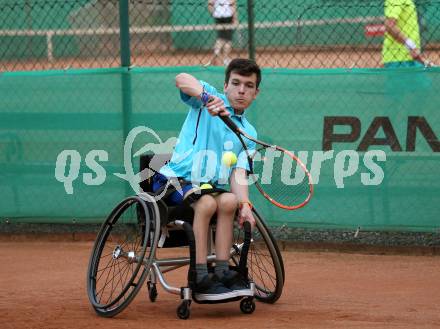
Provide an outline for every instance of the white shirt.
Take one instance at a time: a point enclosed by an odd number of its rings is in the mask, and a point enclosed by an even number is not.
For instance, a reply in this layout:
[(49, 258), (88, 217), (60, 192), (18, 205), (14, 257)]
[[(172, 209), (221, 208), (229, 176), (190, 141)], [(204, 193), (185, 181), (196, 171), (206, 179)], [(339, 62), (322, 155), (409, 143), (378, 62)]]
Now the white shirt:
[(214, 3), (213, 17), (216, 18), (225, 18), (234, 16), (234, 8), (232, 4), (229, 0), (215, 0)]

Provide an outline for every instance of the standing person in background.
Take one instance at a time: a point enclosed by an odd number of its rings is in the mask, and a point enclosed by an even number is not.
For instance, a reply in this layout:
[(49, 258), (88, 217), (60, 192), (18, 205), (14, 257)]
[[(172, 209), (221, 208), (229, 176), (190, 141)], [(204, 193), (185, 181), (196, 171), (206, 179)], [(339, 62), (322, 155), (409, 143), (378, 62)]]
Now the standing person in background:
[[(238, 24), (236, 0), (208, 0), (208, 9), (215, 21), (216, 25), (220, 26), (230, 24)], [(227, 66), (230, 61), (230, 55), (232, 48), (233, 28), (229, 29), (222, 29), (217, 31), (217, 38), (214, 47), (214, 52), (212, 57), (206, 66), (213, 64), (216, 65), (221, 57), (223, 58), (223, 65)]]
[(407, 67), (421, 67), (425, 62), (421, 52), (421, 47), (419, 27), (416, 7), (413, 0), (385, 0), (384, 6), (385, 18), (385, 33), (382, 53), (384, 68)]

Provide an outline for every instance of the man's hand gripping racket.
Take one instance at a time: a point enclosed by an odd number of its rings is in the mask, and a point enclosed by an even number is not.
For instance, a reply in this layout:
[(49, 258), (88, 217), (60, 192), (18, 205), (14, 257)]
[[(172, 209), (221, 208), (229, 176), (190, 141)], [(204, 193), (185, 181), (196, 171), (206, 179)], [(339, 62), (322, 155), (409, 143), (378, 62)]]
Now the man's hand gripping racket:
[(428, 59), (420, 56), (419, 57), (415, 59), (420, 62), (420, 63), (424, 65), (425, 68), (434, 67), (436, 67), (436, 65)]
[[(253, 138), (240, 129), (231, 119), (229, 116), (219, 116), (224, 122), (237, 136), (242, 144), (248, 159), (250, 171), (250, 177), (262, 195), (273, 204), (283, 209), (290, 210), (301, 208), (309, 202), (313, 194), (313, 186), (310, 173), (302, 162), (291, 152), (275, 145), (271, 145)], [(243, 139), (244, 138), (256, 143), (256, 150), (249, 150)]]
[(415, 60), (424, 65), (425, 68), (432, 67), (436, 67), (436, 65), (423, 55), (417, 50), (417, 52), (415, 53), (411, 52), (411, 55), (414, 59)]

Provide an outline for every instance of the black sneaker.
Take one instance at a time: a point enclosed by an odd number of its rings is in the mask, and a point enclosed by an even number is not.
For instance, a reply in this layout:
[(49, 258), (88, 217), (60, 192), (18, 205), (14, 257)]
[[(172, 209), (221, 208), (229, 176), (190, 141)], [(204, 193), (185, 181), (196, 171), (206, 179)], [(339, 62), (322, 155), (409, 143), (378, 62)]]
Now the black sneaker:
[(215, 274), (209, 274), (204, 276), (202, 280), (195, 285), (194, 292), (195, 298), (199, 301), (215, 301), (227, 299), (236, 297), (237, 295), (235, 292), (228, 288), (223, 285)]
[(249, 281), (244, 278), (240, 273), (234, 270), (227, 270), (229, 271), (224, 271), (224, 274), (220, 281), (224, 284), (224, 286), (237, 293), (237, 296), (253, 296), (254, 294), (253, 290), (251, 289), (250, 288)]

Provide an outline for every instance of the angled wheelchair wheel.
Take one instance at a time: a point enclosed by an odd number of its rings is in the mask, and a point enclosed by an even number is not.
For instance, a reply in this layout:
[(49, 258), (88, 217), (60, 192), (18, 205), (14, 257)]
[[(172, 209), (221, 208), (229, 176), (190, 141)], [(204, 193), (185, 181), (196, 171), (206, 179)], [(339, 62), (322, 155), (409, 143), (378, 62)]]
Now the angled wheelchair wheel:
[[(281, 254), (277, 245), (276, 241), (262, 218), (254, 208), (253, 213), (256, 223), (256, 227), (253, 232), (252, 242), (249, 249), (247, 263), (249, 278), (256, 284), (256, 298), (262, 302), (271, 303), (275, 303), (281, 296), (284, 283), (284, 266)], [(243, 229), (234, 230), (234, 238), (233, 249), (231, 253), (232, 262), (236, 265), (240, 264), (239, 263), (244, 234)]]
[(159, 224), (157, 205), (139, 196), (133, 196), (127, 198), (115, 207), (102, 226), (95, 242), (89, 263), (87, 277), (87, 286), (89, 299), (96, 312), (101, 316), (110, 317), (117, 314), (127, 307), (139, 291), (149, 272), (155, 253), (160, 226)]

